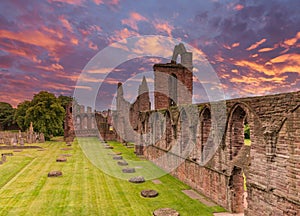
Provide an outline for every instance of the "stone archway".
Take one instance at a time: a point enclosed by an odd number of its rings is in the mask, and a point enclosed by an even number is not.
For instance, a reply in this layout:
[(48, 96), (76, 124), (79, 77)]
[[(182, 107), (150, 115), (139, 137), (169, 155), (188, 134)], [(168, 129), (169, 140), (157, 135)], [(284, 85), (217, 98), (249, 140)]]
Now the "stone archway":
[(231, 175), (229, 179), (230, 208), (232, 212), (237, 213), (243, 213), (247, 206), (247, 199), (246, 201), (247, 194), (246, 181), (247, 179), (244, 173), (248, 166), (249, 168), (250, 154), (251, 146), (245, 143), (245, 137), (244, 128), (246, 123), (249, 124), (250, 130), (252, 130), (253, 122), (253, 116), (250, 111), (248, 107), (242, 104), (236, 104), (233, 108), (230, 114), (228, 129), (227, 134), (228, 138), (227, 139), (228, 149), (227, 156), (228, 154), (228, 159), (232, 165), (232, 171)]

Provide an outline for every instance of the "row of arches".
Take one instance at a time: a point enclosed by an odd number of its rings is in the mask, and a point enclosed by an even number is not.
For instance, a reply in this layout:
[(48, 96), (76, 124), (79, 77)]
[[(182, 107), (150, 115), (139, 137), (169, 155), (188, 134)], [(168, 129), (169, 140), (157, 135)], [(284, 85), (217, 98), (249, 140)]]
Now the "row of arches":
[[(160, 148), (173, 153), (182, 158), (188, 159), (204, 167), (217, 153), (221, 158), (223, 164), (234, 164), (234, 161), (243, 156), (239, 155), (241, 149), (250, 144), (250, 140), (246, 141), (245, 138), (250, 138), (251, 132), (245, 136), (245, 128), (249, 128), (252, 132), (253, 124), (253, 115), (245, 104), (234, 104), (225, 116), (224, 132), (220, 140), (216, 139), (217, 134), (216, 129), (220, 126), (210, 106), (206, 105), (195, 115), (191, 114), (189, 110), (183, 108), (174, 112), (174, 109), (165, 110), (164, 112), (153, 112), (144, 120), (141, 132), (145, 134), (143, 142)], [(231, 171), (229, 171), (231, 176), (228, 185), (232, 194), (231, 205), (233, 212), (243, 212), (245, 207), (247, 206), (245, 197), (247, 196), (245, 184), (246, 178), (244, 171), (244, 167), (238, 165), (233, 167)], [(215, 143), (219, 141), (221, 143)]]
[[(176, 146), (179, 154), (185, 154), (188, 149), (189, 155), (191, 159), (200, 163), (207, 162), (207, 158), (211, 156), (211, 150), (216, 150), (216, 145), (221, 145), (227, 150), (228, 154), (227, 156), (228, 160), (233, 160), (238, 154), (240, 150), (245, 144), (249, 146), (250, 142), (249, 138), (245, 143), (245, 126), (249, 130), (246, 137), (250, 138), (249, 122), (250, 118), (249, 114), (249, 110), (245, 105), (239, 104), (235, 104), (225, 120), (227, 123), (222, 139), (224, 143), (216, 143), (215, 132), (212, 128), (218, 128), (220, 122), (214, 122), (215, 120), (212, 115), (212, 112), (210, 106), (205, 106), (196, 116), (191, 114), (185, 109), (177, 110), (175, 113), (169, 110), (162, 112), (153, 112), (144, 120), (141, 133), (145, 135), (145, 139), (143, 142), (149, 145), (156, 145), (168, 151)], [(194, 118), (198, 118), (195, 122)]]
[(84, 130), (97, 129), (96, 123), (94, 115), (82, 114), (80, 115), (76, 115), (75, 118), (74, 127), (75, 125), (75, 130)]

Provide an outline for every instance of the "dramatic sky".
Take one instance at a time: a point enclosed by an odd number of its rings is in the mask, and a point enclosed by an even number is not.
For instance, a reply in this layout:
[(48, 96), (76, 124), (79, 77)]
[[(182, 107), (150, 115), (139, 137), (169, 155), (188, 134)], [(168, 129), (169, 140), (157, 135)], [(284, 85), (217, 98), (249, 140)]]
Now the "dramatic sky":
[[(77, 82), (77, 78), (88, 63), (97, 53), (117, 42), (135, 36), (160, 35), (181, 41), (201, 51), (216, 73), (224, 91), (226, 98), (231, 98), (296, 91), (300, 89), (300, 0), (263, 0), (259, 1), (249, 0), (166, 0), (162, 1), (154, 0), (25, 0), (0, 0), (0, 78), (0, 101), (9, 102), (14, 106), (25, 100), (31, 100), (32, 96), (42, 90), (51, 92), (58, 96), (60, 94), (72, 96)], [(134, 74), (134, 80), (140, 82), (141, 78), (137, 74), (150, 70), (153, 63), (159, 62), (157, 58), (132, 59), (123, 63), (116, 68), (112, 68), (112, 72), (104, 82), (105, 88), (99, 94), (97, 99), (103, 102), (97, 109), (104, 109), (109, 100), (115, 95), (116, 85), (119, 81), (123, 82)], [(148, 44), (147, 49), (157, 49)], [(110, 62), (111, 58), (106, 58), (102, 61)], [(91, 78), (90, 82), (98, 82)], [(171, 56), (173, 50), (168, 50)]]

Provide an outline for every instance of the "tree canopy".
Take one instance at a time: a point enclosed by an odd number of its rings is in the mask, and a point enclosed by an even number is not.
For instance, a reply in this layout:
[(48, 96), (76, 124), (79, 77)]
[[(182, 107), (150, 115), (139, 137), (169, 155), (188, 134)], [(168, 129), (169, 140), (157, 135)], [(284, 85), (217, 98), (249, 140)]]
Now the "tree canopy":
[(3, 130), (7, 127), (11, 126), (14, 122), (14, 113), (15, 111), (13, 107), (8, 103), (4, 102), (0, 102), (0, 130)]
[(50, 139), (51, 135), (55, 136), (63, 134), (63, 123), (64, 119), (65, 111), (60, 102), (55, 96), (54, 94), (45, 91), (41, 91), (41, 92), (35, 95), (34, 96), (29, 108), (26, 110), (25, 121), (25, 125), (29, 125), (33, 121), (34, 130), (41, 133), (44, 133), (46, 139)]
[(27, 124), (26, 119), (26, 114), (27, 108), (28, 110), (31, 105), (31, 102), (29, 101), (25, 101), (19, 104), (18, 105), (14, 115), (14, 118), (16, 122), (22, 131), (24, 131), (28, 128), (30, 124)]

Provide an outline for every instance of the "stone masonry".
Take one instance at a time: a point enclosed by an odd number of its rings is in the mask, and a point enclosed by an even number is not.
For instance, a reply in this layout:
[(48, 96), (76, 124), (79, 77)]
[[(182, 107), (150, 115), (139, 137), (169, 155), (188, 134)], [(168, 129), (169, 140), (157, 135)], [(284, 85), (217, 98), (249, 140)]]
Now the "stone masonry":
[[(173, 59), (171, 63), (154, 65), (155, 81), (155, 91), (154, 96), (155, 110), (151, 110), (149, 96), (145, 79), (139, 90), (142, 93), (132, 105), (124, 99), (123, 94), (122, 83), (118, 84), (117, 101), (117, 110), (112, 112), (112, 125), (116, 132), (116, 139), (123, 142), (135, 141), (135, 153), (143, 156), (196, 190), (230, 211), (251, 216), (270, 215), (274, 216), (293, 215), (300, 215), (300, 91), (296, 92), (265, 96), (235, 99), (211, 103), (191, 104), (192, 82), (192, 72)], [(244, 127), (247, 123), (250, 127), (251, 145), (245, 145), (244, 140)], [(247, 192), (244, 191), (244, 179), (246, 183)], [(186, 54), (190, 59), (192, 54)], [(185, 55), (185, 51), (178, 54)]]

